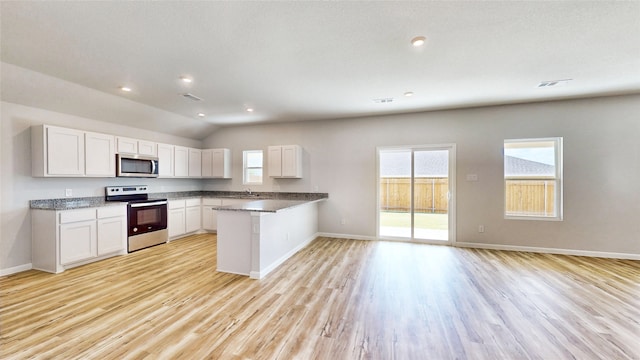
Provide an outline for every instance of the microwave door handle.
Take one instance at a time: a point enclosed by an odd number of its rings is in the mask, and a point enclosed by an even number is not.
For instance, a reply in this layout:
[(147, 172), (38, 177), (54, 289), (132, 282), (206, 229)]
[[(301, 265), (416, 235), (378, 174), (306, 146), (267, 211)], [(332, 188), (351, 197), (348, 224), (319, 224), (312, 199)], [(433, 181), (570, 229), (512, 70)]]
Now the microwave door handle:
[(157, 174), (156, 169), (156, 162), (155, 160), (151, 160), (152, 165), (152, 169), (151, 173), (153, 174)]

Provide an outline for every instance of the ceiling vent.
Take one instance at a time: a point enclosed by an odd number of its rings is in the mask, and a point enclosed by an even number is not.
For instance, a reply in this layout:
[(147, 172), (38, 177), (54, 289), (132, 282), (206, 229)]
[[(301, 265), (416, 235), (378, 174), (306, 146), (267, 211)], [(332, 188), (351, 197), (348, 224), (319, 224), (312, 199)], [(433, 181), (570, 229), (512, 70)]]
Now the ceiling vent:
[(379, 98), (375, 99), (372, 99), (373, 102), (378, 104), (389, 103), (393, 102), (395, 100), (392, 98)]
[(190, 93), (186, 93), (182, 94), (182, 96), (188, 99), (195, 101), (202, 101), (202, 99)]
[(556, 80), (544, 81), (540, 82), (537, 86), (538, 88), (551, 87), (555, 87), (567, 85), (570, 80), (573, 80), (571, 79), (564, 79), (560, 80)]

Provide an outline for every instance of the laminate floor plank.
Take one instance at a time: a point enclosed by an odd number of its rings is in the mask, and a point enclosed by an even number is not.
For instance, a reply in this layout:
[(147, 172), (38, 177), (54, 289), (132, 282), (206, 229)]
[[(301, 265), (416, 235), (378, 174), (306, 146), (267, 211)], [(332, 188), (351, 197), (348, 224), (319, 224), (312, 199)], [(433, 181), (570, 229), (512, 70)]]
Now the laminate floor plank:
[(634, 261), (472, 249), (406, 243), (318, 238), (260, 281), (216, 271), (216, 236), (205, 233), (55, 274), (30, 271), (0, 278), (0, 358), (5, 359), (400, 359), (640, 359), (640, 262)]

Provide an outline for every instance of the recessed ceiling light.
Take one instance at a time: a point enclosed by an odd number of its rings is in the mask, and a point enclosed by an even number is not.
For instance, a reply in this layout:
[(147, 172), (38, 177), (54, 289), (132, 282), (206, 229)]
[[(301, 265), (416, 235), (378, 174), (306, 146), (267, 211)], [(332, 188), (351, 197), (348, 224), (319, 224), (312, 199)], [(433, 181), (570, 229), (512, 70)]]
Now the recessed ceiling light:
[(205, 117), (205, 114), (203, 113), (198, 113), (197, 116), (200, 117)]
[(411, 97), (415, 94), (413, 92), (409, 91), (405, 92), (403, 95), (406, 97)]
[(249, 112), (254, 112), (254, 109), (249, 107), (250, 108), (246, 108), (246, 111)]
[(189, 77), (185, 76), (181, 76), (183, 77), (180, 77), (180, 80), (185, 83), (192, 83), (193, 79)]
[(411, 44), (415, 47), (419, 47), (425, 44), (426, 40), (426, 37), (422, 36), (417, 36), (411, 40)]
[(123, 86), (119, 88), (121, 89), (121, 90), (125, 92), (130, 92), (133, 90), (129, 87)]

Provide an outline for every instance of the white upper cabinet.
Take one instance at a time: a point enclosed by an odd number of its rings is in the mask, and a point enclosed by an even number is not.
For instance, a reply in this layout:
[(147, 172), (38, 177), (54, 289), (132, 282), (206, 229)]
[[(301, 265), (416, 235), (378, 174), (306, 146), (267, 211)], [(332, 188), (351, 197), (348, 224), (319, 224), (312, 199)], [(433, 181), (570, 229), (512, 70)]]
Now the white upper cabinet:
[(231, 151), (227, 149), (210, 149), (204, 150), (167, 144), (160, 144), (153, 142), (118, 136), (47, 125), (33, 125), (31, 129), (31, 135), (32, 177), (116, 177), (116, 154), (120, 153), (144, 155), (157, 157), (159, 165), (158, 176), (162, 178), (231, 178)]
[(279, 146), (268, 146), (268, 173), (270, 177), (287, 178), (302, 178), (302, 148), (298, 145), (283, 145)]
[(190, 148), (188, 150), (188, 177), (201, 177), (202, 161), (202, 150), (198, 149)]
[(39, 125), (31, 127), (32, 165), (32, 176), (37, 177), (76, 177), (85, 175), (85, 132), (78, 130), (45, 125)]
[(226, 179), (231, 178), (231, 151), (228, 149), (208, 149), (206, 150), (202, 150), (202, 177), (211, 178), (224, 178)]
[(143, 155), (154, 156), (158, 156), (157, 148), (157, 144), (154, 142), (139, 140), (138, 141), (138, 154)]
[(159, 177), (165, 178), (174, 176), (174, 146), (167, 144), (157, 144), (157, 152), (159, 166)]
[(84, 132), (78, 130), (52, 127), (48, 127), (46, 139), (47, 145), (47, 173), (50, 175), (84, 175)]
[(137, 154), (138, 152), (138, 140), (124, 137), (117, 137), (117, 153), (124, 153)]
[(99, 133), (85, 132), (85, 176), (104, 177), (115, 177), (115, 140), (114, 136)]
[(125, 137), (117, 137), (117, 153), (127, 153), (154, 156), (158, 156), (157, 148), (157, 144), (153, 142), (143, 140), (139, 140)]
[(174, 177), (187, 177), (189, 174), (189, 149), (185, 147), (175, 146), (174, 149)]

